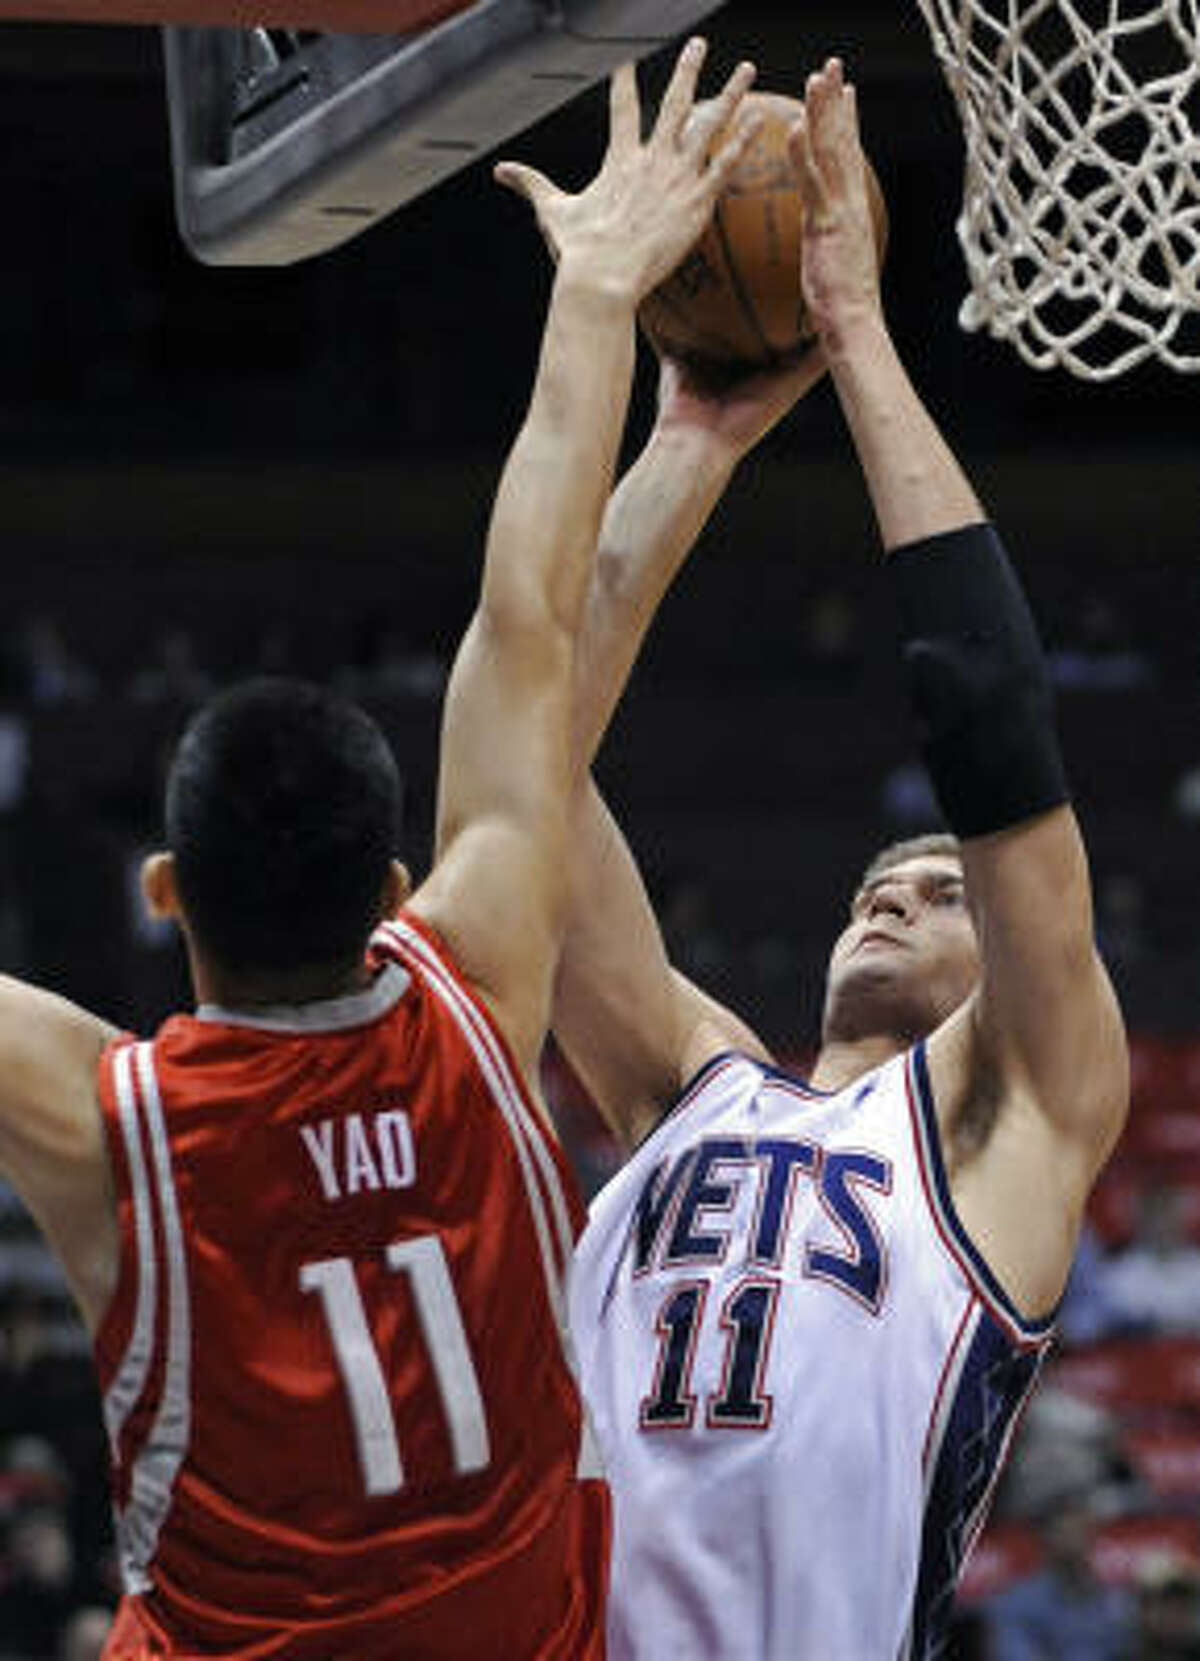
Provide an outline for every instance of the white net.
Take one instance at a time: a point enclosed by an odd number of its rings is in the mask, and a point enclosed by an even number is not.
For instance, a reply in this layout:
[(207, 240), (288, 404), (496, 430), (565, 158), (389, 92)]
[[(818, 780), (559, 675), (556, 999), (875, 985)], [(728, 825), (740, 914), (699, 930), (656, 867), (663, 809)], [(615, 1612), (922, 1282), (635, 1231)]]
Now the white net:
[(962, 120), (966, 144), (963, 206), (957, 227), (972, 284), (959, 321), (1009, 341), (1036, 368), (1062, 367), (1087, 380), (1107, 380), (1150, 358), (1181, 371), (1200, 372), (1200, 0), (918, 0)]

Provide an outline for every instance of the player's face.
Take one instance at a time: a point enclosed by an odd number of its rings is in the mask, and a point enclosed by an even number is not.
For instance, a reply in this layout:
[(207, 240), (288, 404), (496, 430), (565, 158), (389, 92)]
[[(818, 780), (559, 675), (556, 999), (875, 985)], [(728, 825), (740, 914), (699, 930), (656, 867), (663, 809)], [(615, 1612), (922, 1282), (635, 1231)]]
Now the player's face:
[(923, 855), (903, 861), (875, 877), (855, 894), (848, 923), (834, 946), (828, 973), (824, 1022), (825, 1038), (847, 1040), (886, 1033), (909, 1042), (932, 1031), (967, 997), (978, 979), (980, 954), (967, 906), (960, 861), (949, 855)]

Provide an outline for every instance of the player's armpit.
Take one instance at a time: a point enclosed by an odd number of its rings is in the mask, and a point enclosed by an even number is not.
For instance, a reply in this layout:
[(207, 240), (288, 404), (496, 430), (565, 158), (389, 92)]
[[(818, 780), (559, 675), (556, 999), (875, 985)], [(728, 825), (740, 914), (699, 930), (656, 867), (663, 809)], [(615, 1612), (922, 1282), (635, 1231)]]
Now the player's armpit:
[(60, 997), (0, 975), (0, 1170), (23, 1200), (62, 1260), (85, 1316), (94, 1323), (101, 1315), (117, 1271), (116, 1219), (106, 1143), (97, 1094), (97, 1067), (103, 1047), (117, 1036), (116, 1029)]

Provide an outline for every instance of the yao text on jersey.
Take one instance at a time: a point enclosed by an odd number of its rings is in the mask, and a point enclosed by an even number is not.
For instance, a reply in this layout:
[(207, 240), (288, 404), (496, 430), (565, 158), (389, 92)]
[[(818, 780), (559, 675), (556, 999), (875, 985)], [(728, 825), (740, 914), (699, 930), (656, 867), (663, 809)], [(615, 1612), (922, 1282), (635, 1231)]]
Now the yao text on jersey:
[(822, 1095), (741, 1055), (717, 1058), (594, 1202), (573, 1270), (570, 1312), (585, 1392), (613, 1493), (614, 1525), (608, 1653), (620, 1661), (930, 1661), (939, 1654), (958, 1571), (981, 1522), (1021, 1407), (1033, 1386), (1051, 1329), (1022, 1322), (965, 1236), (950, 1205), (922, 1046), (832, 1095)]
[(579, 1479), (583, 1416), (565, 1345), (564, 1271), (582, 1213), (559, 1148), (539, 1117), (497, 1028), (432, 936), (408, 919), (382, 927), (372, 944), (374, 979), (362, 993), (319, 1004), (247, 1014), (208, 1007), (168, 1021), (152, 1043), (118, 1042), (102, 1058), (100, 1090), (117, 1188), (123, 1250), (119, 1286), (95, 1344), (112, 1455), (118, 1538), (127, 1593), (106, 1658), (203, 1654), (281, 1661), (373, 1661), (489, 1655), (568, 1661), (601, 1655), (608, 1499), (600, 1482)]

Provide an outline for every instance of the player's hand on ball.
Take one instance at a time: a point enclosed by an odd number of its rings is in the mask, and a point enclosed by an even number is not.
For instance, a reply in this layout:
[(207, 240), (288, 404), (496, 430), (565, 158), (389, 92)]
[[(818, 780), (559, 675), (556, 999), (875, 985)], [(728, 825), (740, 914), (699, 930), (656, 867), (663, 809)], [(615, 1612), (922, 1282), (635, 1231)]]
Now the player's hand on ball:
[(697, 106), (695, 93), (706, 50), (705, 43), (696, 37), (681, 51), (649, 139), (641, 139), (641, 108), (633, 65), (622, 66), (611, 79), (609, 144), (600, 171), (581, 193), (566, 193), (535, 169), (505, 161), (494, 170), (497, 181), (517, 191), (530, 202), (554, 258), (578, 279), (636, 303), (678, 264), (706, 226), (722, 188), (755, 132), (755, 120), (738, 118), (739, 105), (754, 79), (754, 65), (741, 63), (717, 96)]
[(743, 373), (704, 369), (666, 356), (661, 358), (657, 426), (660, 431), (687, 429), (704, 433), (735, 462), (750, 451), (795, 405), (825, 373), (825, 361), (819, 346), (813, 346), (798, 360), (777, 368)]
[(803, 293), (810, 322), (828, 351), (836, 350), (846, 330), (858, 319), (876, 319), (882, 312), (877, 251), (854, 89), (845, 83), (840, 60), (830, 59), (821, 71), (809, 77), (805, 91), (804, 110), (791, 132), (792, 157), (803, 191), (805, 209), (802, 260)]

